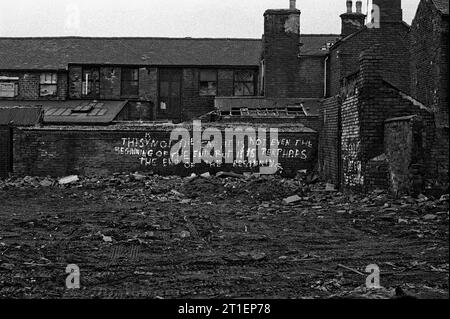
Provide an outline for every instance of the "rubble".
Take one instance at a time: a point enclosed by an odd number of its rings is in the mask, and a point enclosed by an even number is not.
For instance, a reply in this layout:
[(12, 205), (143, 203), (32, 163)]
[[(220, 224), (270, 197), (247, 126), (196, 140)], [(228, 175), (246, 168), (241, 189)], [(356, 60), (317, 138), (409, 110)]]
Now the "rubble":
[[(57, 178), (43, 177), (12, 178), (0, 181), (0, 282), (0, 297), (13, 294), (18, 297), (28, 294), (26, 287), (33, 287), (33, 296), (43, 297), (62, 293), (54, 281), (60, 274), (62, 264), (76, 263), (82, 264), (86, 295), (99, 283), (112, 289), (128, 285), (142, 289), (150, 284), (156, 287), (154, 294), (166, 298), (193, 296), (192, 281), (202, 277), (202, 286), (195, 291), (207, 296), (240, 297), (251, 291), (266, 297), (281, 296), (289, 298), (319, 297), (352, 298), (392, 298), (396, 287), (404, 283), (403, 290), (419, 296), (448, 296), (448, 221), (448, 195), (436, 197), (426, 195), (427, 199), (408, 196), (397, 198), (382, 190), (366, 194), (325, 191), (327, 184), (306, 185), (304, 180), (283, 178), (279, 176), (218, 176), (187, 178), (139, 173), (118, 173), (110, 176), (78, 176), (78, 180), (62, 186)], [(355, 271), (364, 273), (365, 266), (374, 262), (380, 266), (384, 290), (373, 292), (360, 287), (366, 279)], [(288, 278), (303, 278), (301, 283), (290, 288), (284, 284)], [(113, 268), (120, 285), (104, 273)], [(273, 270), (277, 269), (277, 276), (265, 276)], [(39, 285), (30, 282), (38, 277)]]
[(71, 175), (73, 176), (69, 176), (59, 179), (58, 183), (61, 185), (64, 185), (73, 183), (79, 181), (79, 177), (76, 175)]

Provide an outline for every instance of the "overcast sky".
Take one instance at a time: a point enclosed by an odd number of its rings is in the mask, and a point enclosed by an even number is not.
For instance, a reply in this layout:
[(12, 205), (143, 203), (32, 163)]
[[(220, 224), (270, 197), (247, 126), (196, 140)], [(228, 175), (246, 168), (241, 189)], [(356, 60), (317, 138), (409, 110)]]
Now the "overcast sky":
[[(260, 38), (263, 32), (263, 14), (266, 9), (288, 8), (290, 0), (0, 0), (0, 36), (6, 37), (15, 36), (64, 36), (68, 35), (85, 36), (145, 36), (168, 37), (227, 37)], [(297, 0), (297, 7), (302, 10), (301, 33), (340, 33), (340, 21), (339, 14), (344, 13), (346, 8), (345, 0)], [(403, 0), (404, 20), (410, 24), (415, 14), (419, 0)]]

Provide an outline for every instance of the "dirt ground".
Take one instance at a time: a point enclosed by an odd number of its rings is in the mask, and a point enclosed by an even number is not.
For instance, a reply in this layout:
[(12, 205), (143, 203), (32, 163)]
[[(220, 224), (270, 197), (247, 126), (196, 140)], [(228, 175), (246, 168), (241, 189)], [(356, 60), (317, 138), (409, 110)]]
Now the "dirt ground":
[[(381, 191), (365, 195), (324, 191), (324, 185), (306, 186), (299, 182), (278, 177), (258, 178), (207, 178), (185, 179), (173, 177), (115, 175), (109, 178), (87, 178), (63, 187), (54, 180), (30, 178), (0, 182), (0, 298), (392, 298), (396, 286), (419, 298), (449, 298), (449, 221), (448, 196), (440, 198), (391, 198)], [(366, 289), (366, 265), (378, 264), (382, 289)], [(66, 289), (67, 264), (76, 264), (80, 270), (80, 289)], [(289, 205), (282, 199), (296, 194), (303, 198)]]

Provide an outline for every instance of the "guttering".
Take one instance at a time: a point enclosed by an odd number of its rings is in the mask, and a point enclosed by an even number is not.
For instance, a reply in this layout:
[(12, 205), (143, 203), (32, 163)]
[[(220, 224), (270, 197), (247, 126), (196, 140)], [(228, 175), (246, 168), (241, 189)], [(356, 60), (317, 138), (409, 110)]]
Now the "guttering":
[(323, 97), (326, 98), (327, 96), (327, 67), (328, 63), (327, 63), (329, 59), (329, 55), (327, 55), (324, 62), (324, 93)]

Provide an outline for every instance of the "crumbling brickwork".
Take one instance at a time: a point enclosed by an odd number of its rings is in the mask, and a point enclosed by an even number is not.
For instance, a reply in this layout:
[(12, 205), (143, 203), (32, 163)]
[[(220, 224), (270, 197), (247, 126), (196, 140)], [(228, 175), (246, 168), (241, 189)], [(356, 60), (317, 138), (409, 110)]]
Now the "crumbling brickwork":
[(336, 185), (340, 184), (340, 173), (339, 168), (341, 155), (340, 150), (340, 101), (339, 97), (333, 97), (323, 101), (320, 111), (320, 117), (322, 121), (322, 125), (320, 131), (318, 156), (319, 162), (319, 169), (322, 179)]
[[(385, 134), (385, 120), (392, 118), (419, 115), (421, 124), (420, 139), (416, 133), (415, 141), (420, 141), (420, 152), (417, 147), (413, 149), (425, 156), (420, 160), (411, 160), (412, 163), (421, 165), (420, 173), (422, 180), (436, 180), (438, 175), (437, 162), (432, 155), (435, 149), (436, 136), (433, 123), (433, 114), (430, 109), (386, 81), (381, 66), (384, 62), (385, 55), (380, 51), (381, 46), (376, 46), (362, 53), (359, 60), (359, 71), (343, 80), (344, 85), (341, 89), (340, 94), (342, 100), (341, 111), (341, 148), (343, 165), (342, 169), (343, 186), (367, 190), (377, 188), (387, 188), (386, 180), (392, 180), (392, 176), (396, 176), (395, 189), (402, 188), (405, 184), (398, 176), (405, 176), (399, 173), (399, 167), (388, 167), (389, 158), (385, 152), (396, 145), (390, 146), (393, 134)], [(334, 128), (327, 125), (324, 118), (324, 125), (320, 136), (324, 137), (332, 133)], [(399, 164), (405, 158), (411, 158), (410, 151), (402, 150), (398, 156)], [(323, 117), (328, 109), (333, 109), (333, 105), (323, 104)], [(390, 152), (390, 157), (397, 153), (395, 152)], [(320, 155), (325, 151), (320, 150)], [(326, 145), (326, 141), (322, 142)]]

